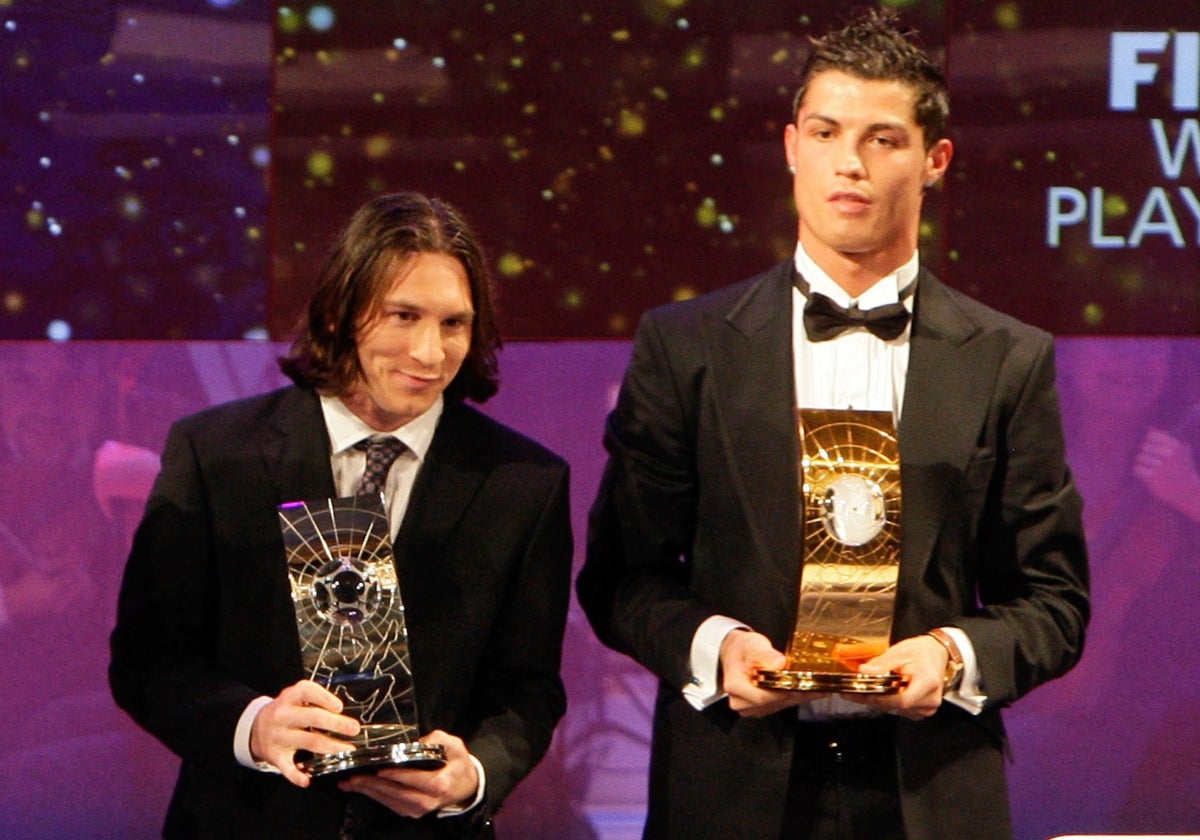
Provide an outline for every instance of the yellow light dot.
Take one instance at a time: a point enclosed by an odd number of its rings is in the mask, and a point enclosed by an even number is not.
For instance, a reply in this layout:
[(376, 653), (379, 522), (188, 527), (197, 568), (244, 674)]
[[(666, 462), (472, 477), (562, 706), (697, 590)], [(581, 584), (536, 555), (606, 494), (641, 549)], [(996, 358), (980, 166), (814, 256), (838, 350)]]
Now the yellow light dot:
[(705, 198), (696, 210), (695, 217), (698, 225), (705, 228), (713, 227), (717, 221), (718, 213), (715, 201), (711, 198)]
[(370, 159), (378, 159), (383, 158), (389, 155), (393, 148), (393, 144), (392, 140), (389, 136), (381, 134), (376, 134), (366, 139), (363, 144), (365, 156)]
[(635, 137), (642, 136), (646, 130), (646, 123), (644, 118), (639, 114), (627, 108), (620, 111), (617, 130), (621, 136), (630, 137)]
[(318, 151), (310, 154), (307, 164), (307, 171), (312, 175), (319, 178), (325, 178), (330, 176), (333, 172), (335, 168), (335, 162), (333, 156), (326, 152)]
[(576, 289), (566, 291), (563, 297), (563, 304), (566, 308), (574, 310), (580, 309), (583, 304), (583, 295), (581, 291)]
[(1012, 31), (1021, 27), (1021, 12), (1019, 4), (1014, 2), (1004, 2), (997, 5), (995, 12), (995, 21), (1001, 28)]
[(523, 273), (525, 266), (525, 262), (519, 254), (509, 252), (500, 256), (497, 262), (497, 269), (501, 275), (508, 277), (516, 277)]
[(628, 42), (631, 38), (630, 31), (623, 29), (614, 31), (611, 36), (614, 41), (621, 42)]
[(1107, 218), (1117, 218), (1122, 217), (1128, 214), (1129, 210), (1128, 204), (1123, 196), (1119, 194), (1108, 194), (1103, 201), (1103, 215)]
[(1091, 326), (1098, 326), (1104, 321), (1104, 310), (1098, 303), (1089, 303), (1084, 306), (1083, 313), (1083, 318), (1086, 323)]
[(707, 58), (706, 54), (702, 47), (698, 46), (691, 46), (683, 55), (682, 63), (685, 68), (690, 69), (697, 69), (702, 67), (706, 64)]
[(680, 302), (692, 299), (697, 296), (697, 292), (694, 288), (687, 286), (682, 286), (675, 289), (672, 294), (672, 300), (675, 302)]

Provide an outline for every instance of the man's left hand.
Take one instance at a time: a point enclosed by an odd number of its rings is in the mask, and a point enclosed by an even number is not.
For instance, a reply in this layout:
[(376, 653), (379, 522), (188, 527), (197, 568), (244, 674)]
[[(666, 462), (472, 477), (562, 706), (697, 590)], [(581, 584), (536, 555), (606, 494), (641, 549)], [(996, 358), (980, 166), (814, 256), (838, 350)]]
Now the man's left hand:
[(341, 790), (365, 795), (397, 813), (415, 819), (447, 807), (468, 805), (474, 799), (479, 786), (478, 772), (462, 739), (440, 730), (436, 730), (421, 738), (422, 743), (442, 745), (445, 749), (446, 765), (434, 770), (425, 769), (385, 768), (376, 772), (355, 775), (338, 783)]
[(896, 713), (908, 719), (917, 720), (931, 716), (938, 710), (943, 698), (943, 682), (949, 655), (940, 643), (931, 637), (922, 635), (901, 640), (860, 667), (862, 673), (880, 675), (894, 672), (907, 679), (907, 684), (896, 693), (887, 695), (842, 695), (849, 699), (887, 711)]

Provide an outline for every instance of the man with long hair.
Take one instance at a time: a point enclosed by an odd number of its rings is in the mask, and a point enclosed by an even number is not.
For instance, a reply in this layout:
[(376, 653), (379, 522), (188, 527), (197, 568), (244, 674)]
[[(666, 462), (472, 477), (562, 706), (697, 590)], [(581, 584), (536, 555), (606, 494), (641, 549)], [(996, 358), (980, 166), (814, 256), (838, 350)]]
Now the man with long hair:
[[(377, 197), (355, 213), (322, 270), (302, 332), (280, 365), (295, 385), (184, 418), (170, 430), (159, 475), (132, 545), (111, 643), (110, 681), (117, 702), (183, 760), (165, 828), (167, 837), (397, 837), (487, 836), (497, 806), (544, 754), (566, 703), (559, 673), (571, 561), (567, 466), (559, 457), (465, 404), (466, 397), (481, 403), (496, 391), (499, 338), (483, 257), (471, 229), (451, 206), (416, 193)], [(361, 727), (330, 689), (304, 676), (277, 507), (288, 502), (350, 496), (359, 490), (369, 458), (360, 443), (385, 441), (399, 453), (380, 481), (403, 597), (422, 742), (443, 748), (446, 761), (441, 769), (392, 768), (360, 773), (335, 783), (309, 778), (296, 755), (342, 753)]]

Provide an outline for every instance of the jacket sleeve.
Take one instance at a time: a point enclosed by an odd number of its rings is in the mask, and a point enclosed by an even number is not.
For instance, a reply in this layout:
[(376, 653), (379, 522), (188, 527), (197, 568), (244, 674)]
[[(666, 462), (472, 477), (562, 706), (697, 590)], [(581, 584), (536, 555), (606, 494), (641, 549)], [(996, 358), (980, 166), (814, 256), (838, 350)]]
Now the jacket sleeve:
[(658, 324), (651, 315), (642, 320), (617, 405), (607, 421), (604, 439), (608, 459), (596, 500), (590, 512), (586, 561), (577, 580), (577, 596), (598, 637), (607, 645), (636, 659), (667, 683), (681, 689), (692, 677), (687, 665), (694, 631), (714, 611), (698, 599), (689, 588), (690, 553), (695, 533), (698, 485), (694, 455), (695, 423), (692, 399), (700, 372), (680, 373), (668, 356)]

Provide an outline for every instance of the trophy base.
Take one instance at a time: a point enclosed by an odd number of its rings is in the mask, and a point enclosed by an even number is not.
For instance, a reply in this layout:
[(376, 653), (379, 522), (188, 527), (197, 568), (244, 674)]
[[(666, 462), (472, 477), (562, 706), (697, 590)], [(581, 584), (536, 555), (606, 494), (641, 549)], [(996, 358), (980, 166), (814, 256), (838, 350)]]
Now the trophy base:
[(833, 673), (813, 671), (756, 669), (751, 679), (757, 686), (765, 688), (809, 692), (851, 694), (895, 694), (907, 683), (907, 679), (898, 674), (875, 675), (852, 673)]
[(318, 755), (299, 763), (300, 768), (315, 778), (335, 779), (388, 767), (399, 767), (417, 769), (436, 769), (446, 765), (444, 746), (417, 742), (400, 742), (366, 747), (338, 753)]

